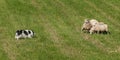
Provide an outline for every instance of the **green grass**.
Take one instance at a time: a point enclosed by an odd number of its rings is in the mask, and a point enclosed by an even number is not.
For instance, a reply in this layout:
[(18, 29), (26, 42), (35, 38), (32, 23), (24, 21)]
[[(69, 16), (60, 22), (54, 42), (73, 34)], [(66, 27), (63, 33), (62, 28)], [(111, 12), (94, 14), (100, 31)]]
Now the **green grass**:
[[(119, 25), (120, 19), (120, 1), (118, 0), (0, 0), (0, 50), (0, 60), (120, 60), (120, 23)], [(92, 19), (93, 18), (106, 23), (109, 27), (111, 34), (105, 35), (101, 34), (97, 34), (89, 35), (91, 34), (81, 32), (81, 27), (83, 23), (86, 18)], [(36, 34), (36, 37), (31, 39), (26, 39), (16, 40), (14, 39), (15, 31), (19, 29), (29, 29), (33, 30)]]

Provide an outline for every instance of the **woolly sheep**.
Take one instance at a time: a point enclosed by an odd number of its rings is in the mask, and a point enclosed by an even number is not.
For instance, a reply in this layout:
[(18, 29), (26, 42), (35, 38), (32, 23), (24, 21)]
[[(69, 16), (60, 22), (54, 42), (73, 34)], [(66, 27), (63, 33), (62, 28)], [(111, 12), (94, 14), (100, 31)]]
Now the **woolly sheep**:
[(89, 21), (90, 20), (84, 20), (84, 24), (82, 26), (81, 31), (85, 30), (89, 32), (89, 30), (90, 30), (92, 26)]
[(93, 26), (98, 23), (99, 23), (97, 20), (93, 19), (90, 20), (86, 19), (84, 21), (83, 27), (82, 25), (81, 31), (85, 30), (89, 31), (92, 27)]
[(108, 31), (108, 25), (107, 24), (99, 23), (97, 24), (96, 24), (93, 26), (92, 27), (89, 32), (91, 33), (89, 34), (91, 34), (95, 32), (100, 33), (100, 32), (107, 33)]

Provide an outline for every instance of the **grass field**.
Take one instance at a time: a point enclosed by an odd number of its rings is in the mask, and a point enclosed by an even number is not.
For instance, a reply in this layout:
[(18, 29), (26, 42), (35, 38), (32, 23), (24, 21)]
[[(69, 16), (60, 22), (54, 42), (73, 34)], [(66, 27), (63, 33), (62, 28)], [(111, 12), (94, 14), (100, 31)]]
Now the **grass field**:
[[(0, 60), (120, 60), (120, 1), (118, 0), (0, 0)], [(83, 23), (86, 18), (92, 19), (93, 18), (106, 23), (109, 27), (111, 34), (106, 35), (102, 34), (97, 34), (89, 35), (91, 34), (81, 32), (81, 27)], [(29, 39), (24, 39), (18, 40), (14, 39), (15, 31), (19, 29), (29, 29), (33, 30), (36, 34), (35, 38)]]

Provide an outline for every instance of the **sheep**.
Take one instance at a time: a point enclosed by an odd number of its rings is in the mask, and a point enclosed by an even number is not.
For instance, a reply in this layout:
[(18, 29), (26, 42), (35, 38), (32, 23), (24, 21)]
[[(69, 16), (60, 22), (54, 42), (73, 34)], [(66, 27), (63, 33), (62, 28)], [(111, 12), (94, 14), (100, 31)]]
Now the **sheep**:
[(86, 30), (88, 33), (89, 31), (90, 30), (92, 26), (89, 21), (90, 20), (84, 20), (84, 24), (82, 26), (81, 31)]
[(95, 32), (99, 33), (103, 32), (101, 33), (107, 33), (108, 31), (108, 25), (107, 24), (99, 23), (97, 24), (96, 24), (93, 26), (92, 27), (89, 31), (90, 33), (91, 34)]
[(85, 19), (84, 22), (83, 27), (82, 25), (81, 31), (85, 30), (89, 32), (89, 31), (92, 27), (94, 25), (98, 23), (98, 21), (94, 19), (89, 19), (91, 20)]

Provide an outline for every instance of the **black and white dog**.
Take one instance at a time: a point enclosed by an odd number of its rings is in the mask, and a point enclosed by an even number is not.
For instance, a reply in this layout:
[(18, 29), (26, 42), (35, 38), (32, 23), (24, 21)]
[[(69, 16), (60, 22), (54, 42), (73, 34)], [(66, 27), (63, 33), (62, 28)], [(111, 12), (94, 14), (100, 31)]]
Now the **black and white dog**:
[(17, 39), (17, 40), (21, 38), (32, 38), (34, 36), (34, 32), (31, 30), (17, 30), (15, 35), (15, 39)]

